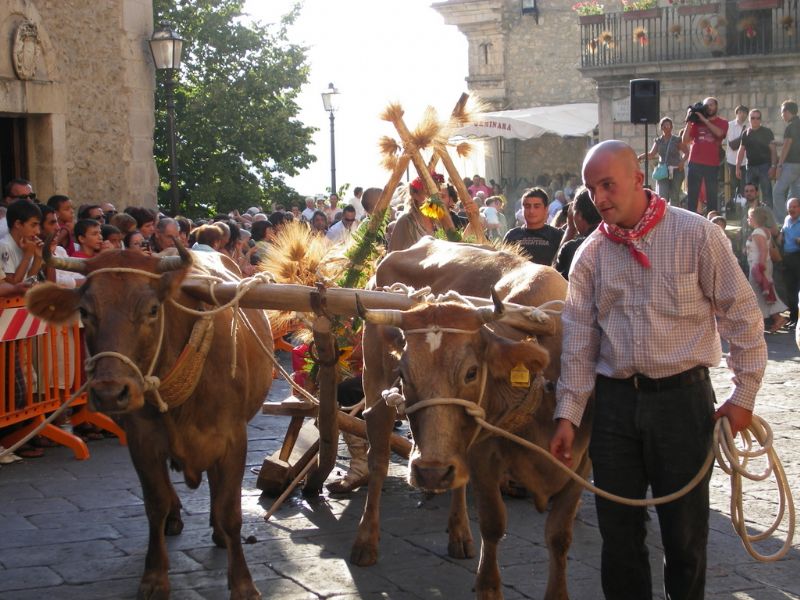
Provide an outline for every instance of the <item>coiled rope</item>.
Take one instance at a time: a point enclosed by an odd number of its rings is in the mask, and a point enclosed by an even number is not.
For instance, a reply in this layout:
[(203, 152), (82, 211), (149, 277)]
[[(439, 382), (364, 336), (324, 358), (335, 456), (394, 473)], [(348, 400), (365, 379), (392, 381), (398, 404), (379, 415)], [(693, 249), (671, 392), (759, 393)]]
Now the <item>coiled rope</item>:
[[(572, 479), (593, 493), (604, 498), (627, 506), (644, 507), (662, 505), (673, 501), (685, 495), (703, 480), (716, 458), (720, 468), (731, 477), (731, 519), (734, 529), (741, 539), (748, 553), (756, 559), (763, 562), (777, 561), (785, 556), (791, 548), (795, 527), (795, 514), (792, 494), (782, 465), (772, 443), (772, 433), (768, 424), (760, 417), (754, 414), (750, 426), (741, 433), (747, 445), (742, 451), (737, 447), (727, 417), (722, 417), (716, 422), (711, 449), (698, 473), (682, 488), (668, 495), (654, 498), (635, 499), (618, 496), (597, 487), (552, 456), (549, 451), (521, 437), (489, 423), (485, 418), (485, 411), (473, 402), (456, 398), (431, 398), (405, 408), (406, 415), (427, 407), (437, 405), (460, 405), (482, 428), (534, 451), (554, 464)], [(742, 477), (753, 481), (763, 481), (772, 474), (775, 478), (779, 497), (779, 508), (775, 519), (766, 531), (753, 535), (747, 533), (743, 507)], [(773, 554), (765, 555), (756, 551), (751, 544), (770, 537), (782, 522), (788, 510), (787, 538), (780, 549)], [(746, 468), (748, 461), (759, 456), (767, 456), (768, 466), (760, 473), (751, 473)], [(761, 445), (759, 449), (752, 450), (751, 432)], [(396, 398), (392, 398), (393, 403), (397, 402)]]

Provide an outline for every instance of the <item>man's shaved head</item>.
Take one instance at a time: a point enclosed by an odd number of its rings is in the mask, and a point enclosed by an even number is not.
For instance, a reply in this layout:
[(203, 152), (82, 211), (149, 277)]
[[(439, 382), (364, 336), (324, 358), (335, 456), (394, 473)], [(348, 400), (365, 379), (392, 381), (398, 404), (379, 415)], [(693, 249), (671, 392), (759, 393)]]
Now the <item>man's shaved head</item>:
[(639, 164), (637, 156), (635, 152), (627, 143), (617, 140), (608, 140), (600, 143), (591, 148), (584, 159), (583, 166), (584, 171), (590, 161), (596, 160), (601, 158), (608, 159), (612, 158), (622, 161), (626, 167), (634, 171), (639, 170)]

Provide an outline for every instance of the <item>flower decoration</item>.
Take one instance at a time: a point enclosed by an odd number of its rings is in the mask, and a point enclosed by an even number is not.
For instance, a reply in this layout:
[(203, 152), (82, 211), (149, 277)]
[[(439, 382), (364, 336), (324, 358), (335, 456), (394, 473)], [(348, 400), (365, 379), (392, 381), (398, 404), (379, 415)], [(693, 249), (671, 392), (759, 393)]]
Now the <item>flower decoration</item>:
[(614, 39), (613, 35), (610, 31), (606, 30), (601, 32), (598, 37), (598, 41), (604, 45), (605, 47), (610, 48), (614, 46)]
[(786, 35), (790, 36), (794, 34), (794, 25), (795, 21), (792, 16), (787, 15), (781, 18), (780, 22), (783, 29)]
[(623, 11), (627, 12), (631, 11), (640, 10), (645, 10), (657, 7), (659, 2), (656, 0), (622, 0), (623, 7)]
[(424, 215), (430, 218), (439, 220), (445, 217), (445, 208), (438, 194), (434, 194), (428, 198), (420, 207), (420, 212)]
[(755, 17), (749, 16), (741, 19), (738, 24), (738, 29), (743, 32), (748, 39), (754, 39), (757, 35), (757, 21)]
[(633, 40), (643, 47), (648, 45), (649, 41), (648, 35), (646, 29), (643, 27), (637, 27), (633, 32)]
[(604, 9), (604, 5), (596, 0), (588, 0), (576, 3), (572, 6), (572, 10), (582, 16), (591, 15), (603, 14)]

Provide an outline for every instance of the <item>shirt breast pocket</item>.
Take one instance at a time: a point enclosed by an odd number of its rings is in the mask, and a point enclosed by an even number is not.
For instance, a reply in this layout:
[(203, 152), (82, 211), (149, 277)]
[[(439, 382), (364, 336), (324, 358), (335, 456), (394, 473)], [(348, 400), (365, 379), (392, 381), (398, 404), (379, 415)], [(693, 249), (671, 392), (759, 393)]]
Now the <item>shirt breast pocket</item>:
[(655, 292), (655, 303), (659, 313), (673, 317), (688, 317), (697, 315), (703, 312), (706, 302), (701, 290), (697, 273), (666, 273), (659, 276), (660, 289)]

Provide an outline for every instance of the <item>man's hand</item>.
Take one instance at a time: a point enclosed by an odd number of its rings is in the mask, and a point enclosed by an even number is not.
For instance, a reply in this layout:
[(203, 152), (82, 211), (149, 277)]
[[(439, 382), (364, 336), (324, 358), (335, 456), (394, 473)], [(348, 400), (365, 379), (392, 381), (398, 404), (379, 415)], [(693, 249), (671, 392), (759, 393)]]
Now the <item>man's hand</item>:
[(734, 437), (741, 431), (745, 429), (750, 425), (752, 418), (752, 411), (733, 404), (728, 400), (714, 413), (714, 419), (717, 420), (723, 416), (727, 416)]
[(575, 432), (573, 424), (568, 419), (558, 419), (557, 428), (550, 442), (550, 453), (568, 467), (572, 467), (572, 448)]
[(24, 256), (27, 257), (35, 256), (41, 259), (43, 243), (38, 237), (27, 239), (23, 238), (20, 245), (23, 251)]

